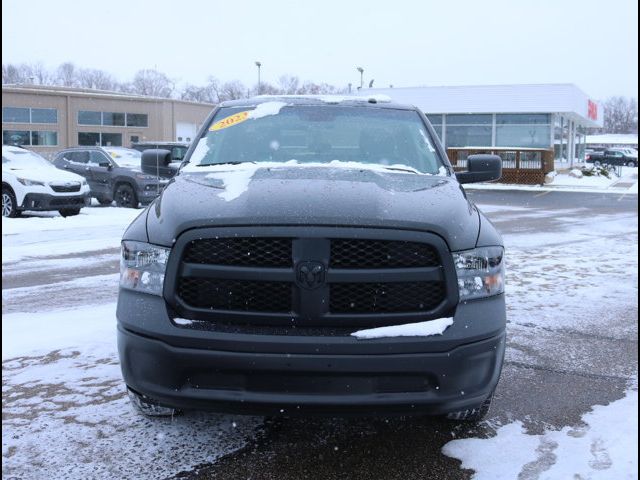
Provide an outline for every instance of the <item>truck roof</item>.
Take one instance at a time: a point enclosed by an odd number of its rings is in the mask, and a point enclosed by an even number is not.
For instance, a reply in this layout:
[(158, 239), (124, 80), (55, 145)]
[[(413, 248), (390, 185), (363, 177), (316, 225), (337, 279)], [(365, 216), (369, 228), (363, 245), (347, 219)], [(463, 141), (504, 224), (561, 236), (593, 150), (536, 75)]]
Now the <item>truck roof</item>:
[(234, 100), (222, 102), (219, 106), (226, 107), (249, 107), (256, 106), (263, 103), (277, 101), (284, 102), (294, 105), (341, 105), (397, 109), (408, 110), (416, 110), (416, 107), (409, 105), (396, 103), (392, 101), (390, 97), (383, 95), (356, 96), (350, 95), (261, 95), (245, 99)]

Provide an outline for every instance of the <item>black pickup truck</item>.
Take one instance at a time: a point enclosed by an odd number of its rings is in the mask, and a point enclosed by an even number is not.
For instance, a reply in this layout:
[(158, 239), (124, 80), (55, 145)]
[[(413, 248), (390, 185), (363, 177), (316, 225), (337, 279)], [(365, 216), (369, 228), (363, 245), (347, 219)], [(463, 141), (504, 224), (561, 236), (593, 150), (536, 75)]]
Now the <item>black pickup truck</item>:
[(592, 163), (597, 166), (602, 165), (610, 165), (634, 167), (638, 166), (638, 157), (631, 155), (628, 151), (610, 149), (600, 152), (591, 152), (587, 154), (585, 159), (587, 163)]
[[(455, 173), (427, 118), (418, 109), (373, 98), (325, 97), (261, 97), (220, 104), (212, 113), (186, 155), (182, 168), (157, 198), (126, 230), (122, 243), (120, 288), (117, 308), (119, 353), (123, 375), (133, 405), (147, 415), (166, 415), (190, 408), (276, 415), (323, 413), (375, 414), (389, 412), (444, 415), (457, 420), (475, 421), (486, 415), (502, 369), (505, 344), (504, 252), (502, 238), (491, 223), (467, 197), (461, 183), (497, 180), (501, 175), (501, 159), (493, 155), (469, 156), (468, 171)], [(158, 157), (163, 165), (171, 161), (168, 150), (144, 151), (142, 169), (153, 173)]]

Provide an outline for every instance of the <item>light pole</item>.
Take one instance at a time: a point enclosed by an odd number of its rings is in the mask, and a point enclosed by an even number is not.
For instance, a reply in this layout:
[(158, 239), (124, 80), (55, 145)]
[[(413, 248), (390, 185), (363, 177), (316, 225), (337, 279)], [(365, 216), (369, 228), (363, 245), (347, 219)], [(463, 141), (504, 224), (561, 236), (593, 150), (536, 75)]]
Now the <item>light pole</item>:
[(362, 67), (357, 67), (357, 71), (361, 72), (360, 73), (361, 79), (360, 84), (360, 88), (358, 89), (362, 89), (363, 85), (363, 73), (364, 71)]
[(260, 61), (256, 61), (255, 64), (257, 66), (258, 70), (258, 95), (260, 95), (261, 91), (260, 71), (261, 65), (262, 65)]

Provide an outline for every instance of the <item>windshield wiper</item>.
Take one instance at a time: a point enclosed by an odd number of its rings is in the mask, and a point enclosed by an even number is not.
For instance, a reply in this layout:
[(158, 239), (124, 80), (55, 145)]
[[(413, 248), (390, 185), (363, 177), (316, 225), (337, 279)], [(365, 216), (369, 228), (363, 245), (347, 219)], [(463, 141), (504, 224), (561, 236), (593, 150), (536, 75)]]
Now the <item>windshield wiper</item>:
[(217, 165), (236, 165), (249, 163), (254, 164), (257, 162), (253, 161), (230, 161), (228, 162), (223, 162), (204, 164), (199, 164), (195, 166), (200, 167), (205, 167)]
[(414, 169), (407, 167), (408, 168), (399, 167), (387, 166), (381, 165), (384, 169), (391, 170), (401, 171), (413, 173), (417, 174), (422, 173)]

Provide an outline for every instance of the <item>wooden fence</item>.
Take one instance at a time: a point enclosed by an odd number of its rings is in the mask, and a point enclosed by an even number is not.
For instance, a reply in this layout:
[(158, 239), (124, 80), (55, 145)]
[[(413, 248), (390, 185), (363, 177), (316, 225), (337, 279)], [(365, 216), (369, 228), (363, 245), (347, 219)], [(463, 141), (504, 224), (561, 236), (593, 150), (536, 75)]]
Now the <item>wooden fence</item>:
[(547, 149), (523, 148), (493, 147), (466, 147), (462, 148), (448, 148), (447, 153), (454, 170), (461, 171), (466, 169), (466, 160), (469, 155), (478, 154), (496, 154), (502, 158), (502, 177), (499, 182), (504, 183), (527, 184), (544, 184), (545, 175), (554, 170), (554, 151)]

